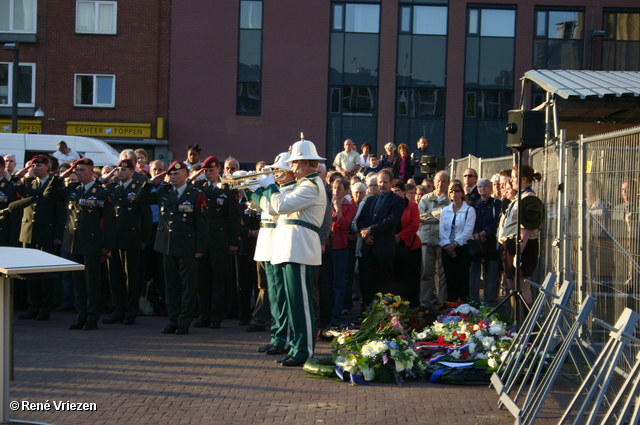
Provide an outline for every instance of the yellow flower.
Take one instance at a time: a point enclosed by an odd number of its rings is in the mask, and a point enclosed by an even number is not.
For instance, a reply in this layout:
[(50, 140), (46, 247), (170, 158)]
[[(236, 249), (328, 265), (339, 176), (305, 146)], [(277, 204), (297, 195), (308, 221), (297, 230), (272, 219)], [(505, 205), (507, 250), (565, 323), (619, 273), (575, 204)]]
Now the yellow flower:
[(396, 302), (397, 303), (393, 303), (393, 307), (397, 307), (395, 308), (399, 307), (398, 303)]

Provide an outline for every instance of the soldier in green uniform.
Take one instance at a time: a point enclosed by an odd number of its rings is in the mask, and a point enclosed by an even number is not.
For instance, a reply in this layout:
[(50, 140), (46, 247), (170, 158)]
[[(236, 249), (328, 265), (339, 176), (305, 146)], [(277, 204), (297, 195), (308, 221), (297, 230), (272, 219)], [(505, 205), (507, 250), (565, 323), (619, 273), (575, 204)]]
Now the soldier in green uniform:
[(133, 174), (135, 170), (135, 162), (130, 159), (122, 159), (117, 166), (116, 182), (107, 185), (114, 206), (116, 222), (115, 233), (115, 244), (108, 260), (109, 277), (114, 311), (110, 317), (102, 320), (104, 324), (122, 323), (126, 325), (134, 325), (138, 311), (138, 302), (140, 294), (140, 266), (141, 252), (151, 239), (151, 210), (147, 200), (152, 184), (148, 183), (137, 183), (133, 181)]
[(161, 333), (187, 334), (195, 311), (198, 276), (198, 260), (206, 253), (209, 221), (206, 210), (206, 199), (202, 192), (187, 182), (188, 170), (184, 163), (175, 160), (165, 172), (159, 174), (151, 180), (155, 184), (162, 182), (165, 175), (169, 174), (170, 184), (163, 184), (150, 196), (151, 202), (157, 202), (160, 214), (154, 249), (163, 255), (163, 265), (165, 277), (165, 303), (170, 322)]
[[(73, 272), (75, 296), (75, 306), (78, 313), (75, 321), (69, 326), (69, 330), (96, 330), (102, 305), (100, 282), (100, 263), (101, 255), (108, 255), (114, 246), (115, 228), (115, 215), (109, 192), (95, 181), (93, 170), (94, 164), (90, 158), (82, 158), (74, 162), (73, 166), (58, 177), (51, 180), (43, 195), (50, 199), (58, 198), (66, 203), (67, 211), (62, 247), (71, 253), (71, 260), (85, 265), (84, 271)], [(62, 188), (65, 178), (74, 171), (79, 180)]]
[[(0, 210), (7, 208), (10, 203), (18, 199), (19, 195), (15, 186), (13, 183), (5, 178), (5, 162), (4, 158), (0, 158)], [(11, 246), (12, 236), (16, 229), (12, 229), (11, 222), (11, 215), (8, 215), (0, 219), (0, 246)]]

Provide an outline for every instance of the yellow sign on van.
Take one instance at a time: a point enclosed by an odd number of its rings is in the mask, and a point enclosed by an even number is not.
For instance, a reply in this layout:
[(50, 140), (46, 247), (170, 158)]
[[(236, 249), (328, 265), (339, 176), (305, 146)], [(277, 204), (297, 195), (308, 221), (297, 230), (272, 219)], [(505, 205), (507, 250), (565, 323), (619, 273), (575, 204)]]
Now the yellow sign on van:
[[(42, 133), (42, 122), (38, 120), (18, 120), (17, 133)], [(0, 122), (0, 133), (12, 133), (11, 124), (11, 120), (3, 119)]]
[(81, 122), (69, 121), (67, 124), (67, 135), (73, 135), (91, 137), (110, 137), (151, 138), (151, 124), (131, 123), (113, 123), (91, 122)]

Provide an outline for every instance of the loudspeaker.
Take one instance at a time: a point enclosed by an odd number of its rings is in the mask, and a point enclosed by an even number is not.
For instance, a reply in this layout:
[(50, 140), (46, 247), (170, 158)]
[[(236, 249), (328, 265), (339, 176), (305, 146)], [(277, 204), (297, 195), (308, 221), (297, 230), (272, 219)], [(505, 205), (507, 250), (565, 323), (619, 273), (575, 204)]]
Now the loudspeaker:
[(426, 156), (421, 156), (421, 172), (425, 174), (434, 174), (441, 170), (443, 170), (446, 168), (445, 159), (444, 157)]
[(545, 111), (510, 110), (508, 113), (508, 124), (504, 131), (507, 133), (507, 147), (518, 148), (536, 148), (544, 146), (545, 126)]

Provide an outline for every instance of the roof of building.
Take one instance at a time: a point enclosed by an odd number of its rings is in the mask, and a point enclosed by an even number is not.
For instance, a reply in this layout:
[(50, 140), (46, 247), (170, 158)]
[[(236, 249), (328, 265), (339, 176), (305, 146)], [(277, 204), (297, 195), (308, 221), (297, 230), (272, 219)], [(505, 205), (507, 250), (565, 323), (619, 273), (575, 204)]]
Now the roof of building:
[(537, 84), (545, 90), (565, 99), (575, 98), (586, 99), (592, 97), (603, 98), (607, 96), (621, 97), (626, 96), (640, 97), (640, 72), (624, 71), (596, 71), (574, 70), (532, 70), (525, 73), (524, 78)]

